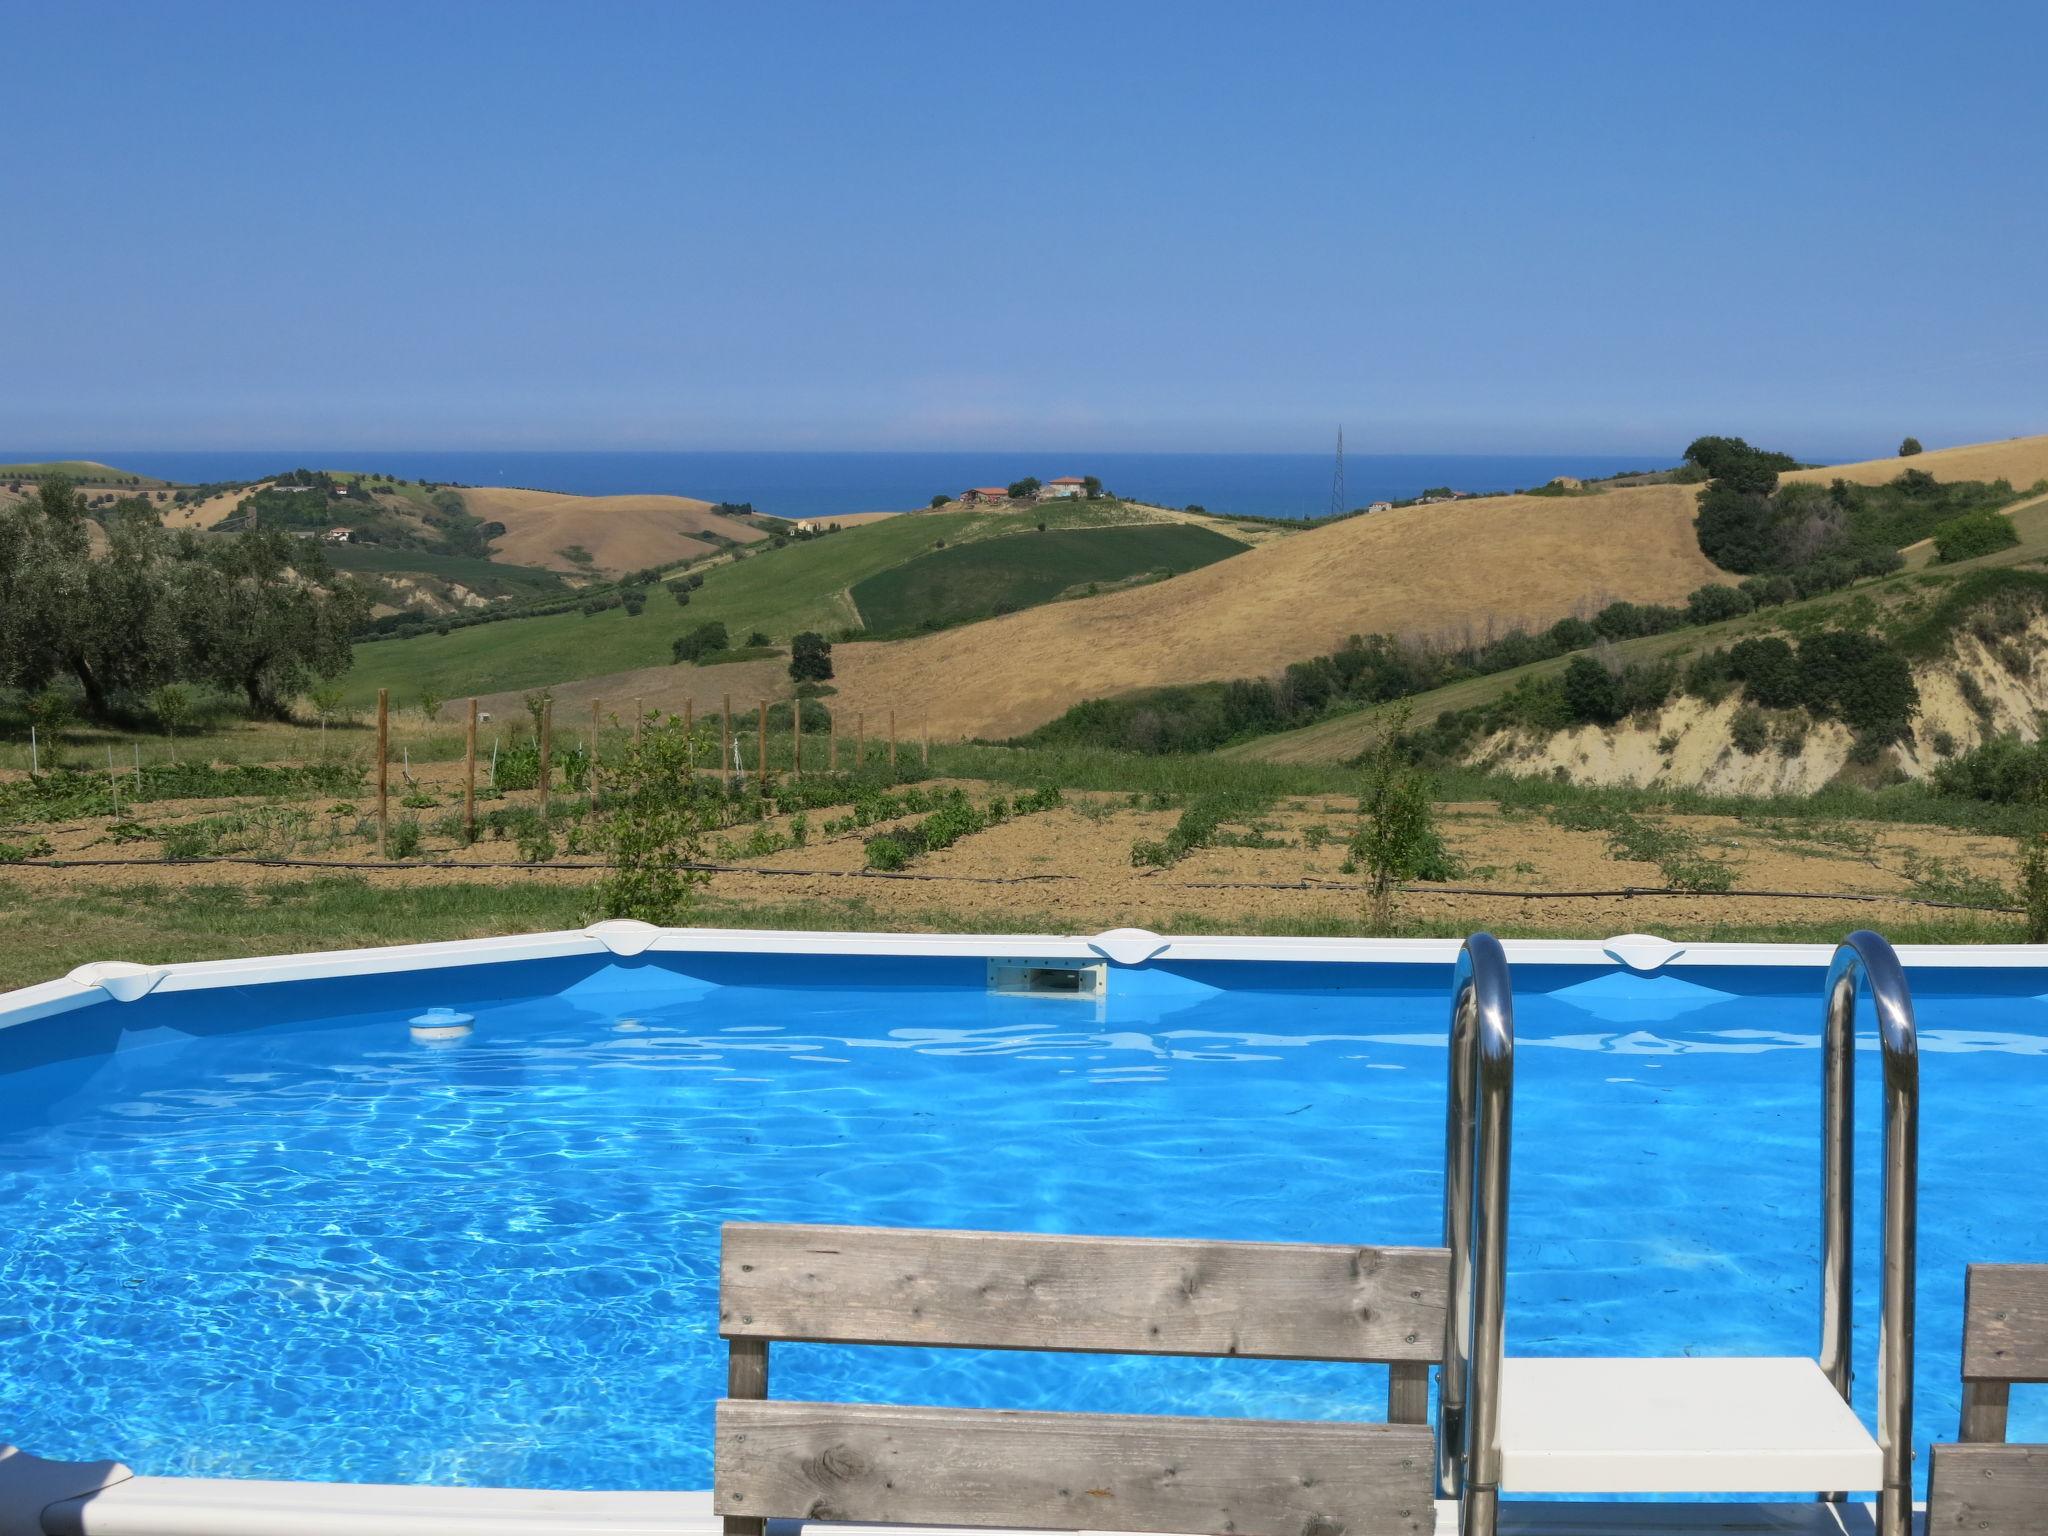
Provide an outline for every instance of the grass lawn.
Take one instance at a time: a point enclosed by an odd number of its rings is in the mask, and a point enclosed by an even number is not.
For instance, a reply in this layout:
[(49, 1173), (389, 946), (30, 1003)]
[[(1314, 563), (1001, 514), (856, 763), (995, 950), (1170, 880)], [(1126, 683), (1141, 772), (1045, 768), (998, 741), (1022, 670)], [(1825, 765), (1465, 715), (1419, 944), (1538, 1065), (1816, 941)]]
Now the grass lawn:
[(1111, 584), (1152, 572), (1184, 572), (1243, 552), (1247, 546), (1197, 524), (1155, 523), (1088, 529), (1033, 531), (933, 550), (867, 578), (852, 586), (851, 595), (869, 634), (889, 634), (980, 619), (1048, 602), (1071, 589), (1093, 583)]

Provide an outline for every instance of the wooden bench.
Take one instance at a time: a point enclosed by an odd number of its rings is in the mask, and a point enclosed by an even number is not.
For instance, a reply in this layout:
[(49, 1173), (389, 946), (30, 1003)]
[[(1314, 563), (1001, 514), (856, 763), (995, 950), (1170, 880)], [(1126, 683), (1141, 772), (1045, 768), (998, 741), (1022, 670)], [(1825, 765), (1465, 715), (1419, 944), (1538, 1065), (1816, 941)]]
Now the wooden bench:
[[(729, 1536), (760, 1536), (766, 1519), (1275, 1536), (1413, 1536), (1435, 1530), (1434, 1436), (1428, 1425), (1428, 1367), (1443, 1350), (1449, 1257), (1444, 1249), (1293, 1245), (736, 1223), (723, 1228), (720, 1329), (730, 1349), (728, 1395), (716, 1408), (714, 1503)], [(1358, 1362), (1390, 1365), (1389, 1423), (1301, 1422), (767, 1401), (771, 1341)]]
[(2048, 1265), (1970, 1265), (1967, 1271), (1962, 1373), (1964, 1394), (1958, 1443), (1932, 1446), (1926, 1532), (1968, 1531), (1983, 1536), (2037, 1536), (2048, 1528), (2048, 1445), (2013, 1445), (2005, 1442), (2011, 1384), (2048, 1382)]

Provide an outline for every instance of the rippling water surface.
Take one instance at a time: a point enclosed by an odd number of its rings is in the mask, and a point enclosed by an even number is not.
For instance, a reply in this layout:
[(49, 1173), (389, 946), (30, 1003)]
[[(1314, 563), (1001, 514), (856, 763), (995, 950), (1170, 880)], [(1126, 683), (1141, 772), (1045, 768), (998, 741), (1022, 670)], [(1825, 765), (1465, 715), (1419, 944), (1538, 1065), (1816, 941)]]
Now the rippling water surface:
[[(1439, 1237), (1444, 1002), (1438, 992), (1220, 991), (1187, 984), (1102, 1004), (955, 989), (716, 986), (644, 971), (603, 973), (559, 996), (478, 1007), (475, 1035), (450, 1049), (412, 1044), (404, 1010), (199, 1036), (157, 1028), (84, 1060), (46, 1061), (57, 1020), (0, 1033), (0, 1437), (48, 1456), (121, 1456), (142, 1472), (570, 1487), (707, 1487), (710, 1404), (723, 1386), (715, 1300), (718, 1223), (762, 1219), (1427, 1244)], [(1510, 1346), (1523, 1353), (1808, 1353), (1816, 1339), (1817, 998), (1736, 998), (1689, 981), (1612, 978), (1520, 1000)], [(2048, 1257), (2047, 1068), (2038, 1001), (1942, 997), (1921, 1004), (1926, 1057), (1919, 1438), (1953, 1434), (1963, 1262)], [(1335, 1416), (1384, 1410), (1384, 1372), (1358, 1367), (777, 1347), (776, 1395), (1133, 1411)], [(1858, 1343), (1860, 1409), (1870, 1416), (1874, 1328), (1867, 1282)], [(1875, 1123), (1863, 1128), (1862, 1231), (1873, 1231)], [(2014, 1438), (2048, 1438), (2048, 1414), (2019, 1401)]]

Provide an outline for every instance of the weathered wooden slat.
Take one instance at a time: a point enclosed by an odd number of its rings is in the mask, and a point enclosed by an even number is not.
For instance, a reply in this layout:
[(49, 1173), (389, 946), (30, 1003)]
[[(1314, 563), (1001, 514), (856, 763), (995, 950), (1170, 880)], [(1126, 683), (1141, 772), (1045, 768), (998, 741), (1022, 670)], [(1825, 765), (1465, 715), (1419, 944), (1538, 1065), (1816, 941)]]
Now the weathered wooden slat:
[(1394, 1362), (1390, 1367), (1388, 1421), (1398, 1424), (1424, 1424), (1428, 1422), (1429, 1385), (1427, 1363), (1418, 1361)]
[[(742, 1400), (758, 1400), (767, 1398), (769, 1384), (769, 1342), (761, 1339), (738, 1338), (728, 1342), (728, 1398)], [(724, 1536), (765, 1536), (765, 1522), (761, 1517), (741, 1516), (726, 1516), (723, 1522)]]
[(2035, 1382), (2048, 1381), (2048, 1265), (1972, 1265), (1967, 1268), (1966, 1303), (1962, 1375), (1970, 1380)]
[(727, 1337), (1087, 1352), (1392, 1362), (1429, 1360), (1441, 1353), (1449, 1257), (1441, 1248), (1378, 1248), (736, 1223), (724, 1228), (720, 1325)]
[(2001, 1443), (2006, 1439), (2011, 1384), (2003, 1381), (1980, 1381), (1964, 1380), (1958, 1438), (1965, 1443)]
[(2048, 1527), (2048, 1446), (2006, 1446), (1936, 1444), (1932, 1450), (1926, 1530), (1929, 1536), (1950, 1532), (1970, 1532), (1974, 1536), (2037, 1536)]
[(727, 1400), (717, 1404), (714, 1508), (728, 1516), (1080, 1530), (1218, 1532), (1238, 1536), (1417, 1536), (1434, 1531), (1433, 1438), (1426, 1426), (1147, 1417)]

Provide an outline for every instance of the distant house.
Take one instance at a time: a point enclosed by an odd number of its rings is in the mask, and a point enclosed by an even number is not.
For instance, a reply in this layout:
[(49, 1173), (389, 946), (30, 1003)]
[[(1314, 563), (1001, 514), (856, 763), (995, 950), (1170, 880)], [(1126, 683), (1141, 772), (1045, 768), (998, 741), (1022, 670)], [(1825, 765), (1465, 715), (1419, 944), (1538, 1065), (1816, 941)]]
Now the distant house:
[(1085, 494), (1086, 482), (1082, 477), (1065, 476), (1055, 478), (1045, 483), (1038, 493), (1040, 499), (1051, 499), (1081, 496)]
[(1368, 515), (1391, 511), (1393, 507), (1391, 501), (1381, 500), (1372, 503), (1365, 509)]
[(1008, 491), (1006, 486), (971, 488), (963, 492), (958, 499), (964, 504), (978, 504), (1008, 501)]
[(333, 544), (345, 544), (352, 541), (352, 529), (339, 527), (328, 530), (323, 537), (325, 542)]

